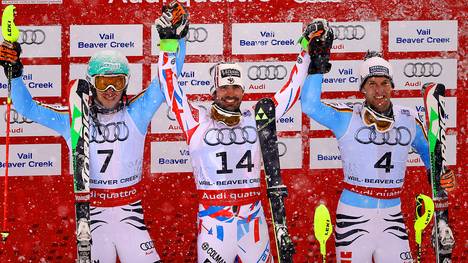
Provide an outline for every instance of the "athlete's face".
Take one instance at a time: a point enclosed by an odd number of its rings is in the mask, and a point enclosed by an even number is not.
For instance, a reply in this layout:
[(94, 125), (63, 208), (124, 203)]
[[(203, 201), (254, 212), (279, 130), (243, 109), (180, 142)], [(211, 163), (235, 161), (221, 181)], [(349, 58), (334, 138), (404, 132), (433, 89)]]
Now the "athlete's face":
[(244, 93), (244, 92), (241, 86), (237, 85), (225, 85), (217, 88), (213, 98), (215, 103), (222, 108), (229, 111), (235, 111), (239, 109)]
[(101, 91), (97, 90), (97, 99), (100, 104), (107, 109), (112, 109), (116, 108), (122, 96), (124, 90), (120, 91), (115, 91), (114, 89), (110, 88), (105, 91)]
[(391, 82), (388, 78), (384, 77), (370, 77), (366, 82), (363, 87), (362, 91), (368, 104), (374, 109), (380, 113), (387, 111), (391, 105), (391, 95), (392, 87)]

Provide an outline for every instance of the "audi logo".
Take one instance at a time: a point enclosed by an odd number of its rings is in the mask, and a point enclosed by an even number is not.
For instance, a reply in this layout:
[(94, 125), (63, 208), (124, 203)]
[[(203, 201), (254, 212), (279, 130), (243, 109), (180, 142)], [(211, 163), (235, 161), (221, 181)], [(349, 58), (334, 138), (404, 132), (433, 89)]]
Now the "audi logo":
[(19, 32), (20, 32), (20, 36), (17, 43), (22, 44), (30, 45), (35, 44), (39, 45), (43, 43), (44, 43), (45, 39), (46, 39), (46, 35), (44, 31), (39, 29), (28, 29), (24, 30), (20, 29)]
[(361, 25), (343, 25), (333, 26), (332, 24), (331, 28), (333, 29), (334, 35), (334, 40), (360, 40), (364, 38), (366, 34), (366, 29)]
[(412, 259), (412, 257), (411, 252), (407, 251), (409, 252), (404, 252), (400, 253), (400, 259), (404, 260), (408, 260)]
[(109, 142), (112, 143), (116, 141), (124, 141), (128, 138), (129, 134), (129, 129), (125, 122), (121, 121), (122, 122), (113, 122), (106, 124), (97, 124), (91, 125), (90, 134), (90, 143), (94, 142), (99, 143)]
[(384, 133), (377, 132), (374, 127), (366, 127), (364, 126), (357, 130), (355, 137), (356, 141), (362, 144), (368, 144), (372, 143), (376, 145), (385, 145), (383, 144), (392, 145), (397, 145), (406, 146), (410, 144), (412, 140), (412, 135), (409, 129), (403, 126), (397, 127), (392, 128), (391, 130)]
[(433, 63), (428, 62), (420, 63), (422, 62), (418, 62), (416, 63), (409, 63), (405, 64), (403, 72), (406, 77), (437, 77), (441, 75), (443, 69), (441, 64), (437, 62), (433, 62)]
[(186, 37), (186, 41), (189, 42), (202, 42), (206, 41), (208, 37), (208, 30), (202, 27), (195, 28), (193, 27), (189, 27), (188, 33)]
[(247, 74), (249, 79), (254, 80), (280, 80), (284, 79), (287, 75), (287, 70), (285, 66), (283, 65), (260, 65), (258, 66), (249, 66)]
[[(13, 123), (20, 124), (26, 123), (28, 124), (33, 123), (33, 121), (28, 119), (25, 117), (21, 115), (14, 109), (10, 109), (10, 124), (15, 124)], [(4, 116), (5, 124), (7, 121), (7, 111), (6, 110)]]
[(149, 241), (147, 242), (141, 243), (140, 246), (141, 250), (146, 251), (147, 251), (154, 248), (154, 244), (153, 241)]
[(254, 144), (257, 140), (257, 132), (255, 127), (249, 126), (244, 127), (226, 128), (216, 129), (218, 128), (212, 128), (207, 130), (204, 136), (204, 142), (211, 146), (215, 146), (220, 144), (225, 145), (230, 145), (235, 144), (239, 145), (247, 143)]

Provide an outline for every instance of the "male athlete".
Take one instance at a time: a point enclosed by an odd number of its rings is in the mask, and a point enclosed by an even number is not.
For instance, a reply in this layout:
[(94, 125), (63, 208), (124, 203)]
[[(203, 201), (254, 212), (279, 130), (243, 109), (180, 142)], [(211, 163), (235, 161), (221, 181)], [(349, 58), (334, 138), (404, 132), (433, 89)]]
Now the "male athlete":
[[(392, 66), (376, 52), (369, 52), (360, 66), (359, 73), (361, 78), (360, 91), (364, 94), (365, 102), (352, 105), (320, 102), (322, 76), (330, 70), (329, 56), (333, 38), (333, 33), (328, 41), (319, 41), (309, 45), (309, 53), (319, 52), (321, 59), (310, 62), (316, 66), (309, 67), (309, 74), (301, 94), (302, 109), (305, 114), (332, 130), (338, 141), (343, 165), (345, 186), (338, 203), (335, 234), (337, 262), (381, 263), (412, 262), (407, 233), (400, 205), (400, 197), (404, 180), (408, 153), (412, 147), (418, 152), (426, 167), (429, 168), (429, 153), (425, 131), (416, 113), (412, 109), (392, 104), (391, 93), (394, 86)], [(439, 230), (447, 246), (452, 246), (454, 242), (451, 231), (447, 224), (438, 224)]]
[[(159, 262), (160, 258), (150, 237), (144, 221), (141, 200), (140, 182), (142, 178), (143, 151), (146, 132), (153, 115), (164, 99), (159, 87), (159, 81), (156, 77), (146, 89), (129, 101), (126, 95), (130, 74), (127, 58), (117, 51), (106, 50), (95, 53), (89, 61), (87, 69), (87, 80), (92, 90), (92, 99), (90, 103), (91, 122), (90, 127), (90, 180), (91, 196), (90, 223), (92, 239), (92, 249), (91, 254), (93, 262), (109, 263), (118, 260), (125, 263), (140, 262)], [(0, 63), (6, 71), (6, 63), (13, 64), (12, 100), (16, 110), (25, 117), (52, 129), (62, 136), (70, 147), (70, 117), (68, 109), (60, 110), (33, 100), (22, 78), (23, 66), (19, 58), (21, 51), (19, 43), (3, 42), (0, 48)], [(75, 85), (79, 80), (74, 80), (70, 85)]]
[[(172, 18), (171, 14), (165, 14), (155, 22), (161, 37), (159, 64), (159, 74), (167, 102), (177, 119), (184, 132), (191, 156), (193, 171), (199, 196), (198, 231), (198, 262), (273, 262), (269, 238), (268, 229), (260, 199), (260, 162), (261, 154), (256, 129), (254, 113), (252, 109), (241, 109), (241, 104), (244, 93), (243, 72), (239, 64), (228, 62), (221, 62), (212, 67), (213, 85), (211, 92), (213, 103), (208, 109), (200, 108), (194, 109), (194, 115), (186, 96), (187, 91), (179, 86), (177, 77), (180, 73), (175, 59), (185, 54), (185, 41), (173, 41), (174, 36), (169, 36), (163, 33)], [(311, 57), (303, 50), (299, 55), (287, 82), (273, 97), (276, 107), (276, 118), (280, 118), (292, 107), (299, 97), (301, 87), (306, 76)], [(318, 38), (324, 36), (324, 30), (320, 30), (313, 36)]]

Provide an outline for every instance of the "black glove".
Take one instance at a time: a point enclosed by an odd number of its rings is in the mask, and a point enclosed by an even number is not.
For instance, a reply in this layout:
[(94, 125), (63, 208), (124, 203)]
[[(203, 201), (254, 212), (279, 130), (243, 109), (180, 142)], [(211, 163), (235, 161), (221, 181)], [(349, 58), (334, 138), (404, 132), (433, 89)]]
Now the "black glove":
[(22, 76), (23, 66), (20, 60), (21, 48), (20, 44), (16, 42), (12, 43), (7, 41), (3, 41), (0, 46), (0, 65), (3, 66), (6, 77), (8, 78), (8, 72), (11, 67), (11, 78), (14, 78)]
[(189, 27), (189, 16), (188, 12), (185, 7), (178, 2), (174, 1), (167, 6), (163, 6), (162, 15), (155, 22), (160, 38), (161, 39), (179, 39), (183, 38), (187, 35)]
[(300, 40), (299, 40), (304, 49), (306, 49), (310, 55), (311, 61), (309, 65), (308, 72), (310, 74), (315, 74), (320, 73), (324, 74), (329, 72), (331, 68), (331, 64), (329, 63), (330, 57), (330, 52), (334, 38), (333, 31), (329, 26), (327, 21), (323, 19), (314, 19), (312, 23), (307, 26)]

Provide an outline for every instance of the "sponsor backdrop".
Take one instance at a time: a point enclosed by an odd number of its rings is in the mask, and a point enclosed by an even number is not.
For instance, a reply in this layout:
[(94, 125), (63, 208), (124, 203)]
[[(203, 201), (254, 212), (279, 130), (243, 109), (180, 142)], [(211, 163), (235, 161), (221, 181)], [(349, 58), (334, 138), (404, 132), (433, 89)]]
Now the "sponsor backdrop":
[[(366, 50), (381, 50), (395, 67), (395, 102), (413, 108), (424, 119), (424, 108), (420, 90), (425, 81), (444, 82), (447, 88), (448, 163), (456, 170), (459, 186), (450, 197), (451, 225), (458, 243), (454, 251), (454, 263), (467, 261), (465, 217), (467, 181), (463, 174), (467, 169), (467, 108), (466, 37), (467, 27), (463, 1), (447, 0), (431, 4), (410, 1), (304, 0), (184, 0), (191, 13), (191, 25), (188, 36), (187, 57), (180, 83), (196, 106), (209, 107), (208, 94), (212, 82), (207, 69), (220, 60), (240, 61), (243, 68), (246, 85), (245, 107), (251, 107), (258, 98), (271, 95), (285, 83), (299, 50), (296, 42), (304, 26), (316, 16), (330, 19), (336, 38), (332, 50), (333, 69), (323, 78), (323, 99), (336, 102), (355, 103), (363, 100), (358, 88), (358, 64)], [(32, 95), (43, 103), (66, 105), (68, 80), (85, 76), (86, 62), (95, 51), (111, 48), (123, 52), (130, 60), (132, 73), (129, 94), (134, 95), (146, 87), (157, 72), (158, 36), (153, 22), (159, 15), (164, 0), (95, 0), (91, 1), (3, 0), (1, 4), (15, 3), (18, 11), (17, 22), (21, 30), (19, 41), (23, 47), (24, 80)], [(12, 108), (10, 175), (8, 220), (11, 234), (7, 242), (0, 244), (0, 262), (72, 262), (75, 255), (73, 192), (67, 145), (58, 134), (23, 117)], [(166, 105), (161, 105), (148, 130), (145, 153), (144, 174), (146, 220), (156, 247), (165, 262), (196, 262), (196, 192), (191, 172), (190, 157), (179, 127)], [(325, 203), (334, 215), (342, 183), (341, 161), (336, 141), (331, 132), (302, 114), (299, 103), (285, 116), (279, 120), (281, 162), (285, 182), (289, 189), (286, 207), (290, 231), (296, 244), (295, 262), (320, 262), (319, 248), (313, 234), (313, 212), (318, 203)], [(425, 173), (418, 155), (411, 153), (408, 162), (408, 171), (402, 200), (414, 256), (413, 212), (415, 195), (430, 192)], [(0, 174), (4, 176), (6, 78), (0, 73)], [(423, 251), (425, 261), (433, 263), (434, 255), (429, 243), (430, 226), (424, 234)], [(334, 241), (332, 237), (328, 242), (329, 260), (334, 261)]]

